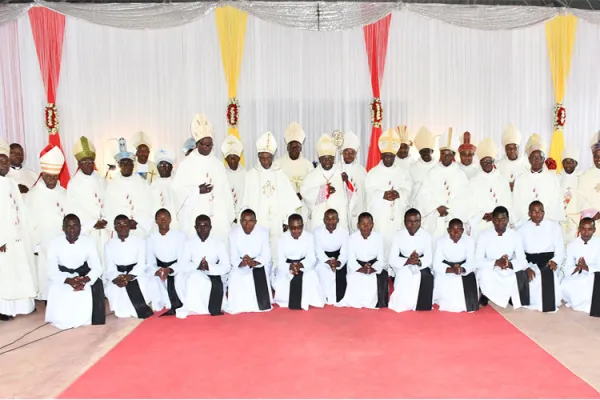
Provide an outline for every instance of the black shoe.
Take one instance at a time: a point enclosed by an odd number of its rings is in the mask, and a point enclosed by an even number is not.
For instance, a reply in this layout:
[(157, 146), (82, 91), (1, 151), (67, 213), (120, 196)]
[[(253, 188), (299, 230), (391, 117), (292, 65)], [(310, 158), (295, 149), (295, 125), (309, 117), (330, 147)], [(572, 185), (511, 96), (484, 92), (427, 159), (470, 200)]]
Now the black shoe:
[(488, 306), (489, 300), (486, 296), (482, 294), (479, 300), (479, 304), (484, 307), (487, 306)]
[(0, 314), (0, 321), (9, 321), (13, 319), (13, 317), (11, 316), (6, 315), (2, 314)]
[(160, 317), (167, 316), (172, 316), (176, 314), (176, 310), (175, 309), (171, 309), (166, 312), (160, 315)]

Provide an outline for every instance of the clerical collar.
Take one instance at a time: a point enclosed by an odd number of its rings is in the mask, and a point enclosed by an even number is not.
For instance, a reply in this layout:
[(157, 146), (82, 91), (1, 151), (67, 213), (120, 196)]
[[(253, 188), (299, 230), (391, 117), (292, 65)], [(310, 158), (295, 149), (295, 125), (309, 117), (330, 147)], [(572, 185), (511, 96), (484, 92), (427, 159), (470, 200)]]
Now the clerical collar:
[(535, 171), (531, 170), (531, 173), (536, 174), (534, 173), (541, 174), (543, 172), (543, 168), (542, 167), (539, 171)]
[(21, 165), (22, 166), (17, 166), (11, 165), (11, 168), (15, 170), (20, 170), (24, 167)]

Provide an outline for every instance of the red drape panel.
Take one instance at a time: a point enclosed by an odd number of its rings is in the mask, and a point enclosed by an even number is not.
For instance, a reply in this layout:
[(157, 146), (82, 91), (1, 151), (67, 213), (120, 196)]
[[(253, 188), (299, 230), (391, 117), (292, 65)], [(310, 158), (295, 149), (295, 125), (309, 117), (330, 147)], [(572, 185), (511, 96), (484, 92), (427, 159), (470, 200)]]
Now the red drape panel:
[[(60, 73), (65, 24), (65, 16), (44, 7), (34, 7), (29, 10), (29, 17), (43, 81), (47, 96), (47, 103), (55, 103)], [(61, 185), (66, 188), (70, 178), (67, 164), (65, 163), (59, 177)], [(49, 134), (49, 143), (62, 148), (59, 133), (54, 134)], [(40, 116), (41, 119), (46, 116)]]
[[(380, 98), (380, 85), (383, 77), (387, 50), (389, 32), (389, 28), (391, 20), (391, 13), (388, 16), (372, 24), (367, 25), (363, 28), (366, 48), (371, 77), (372, 92), (374, 98)], [(371, 134), (366, 169), (369, 170), (380, 162), (380, 153), (378, 147), (378, 140), (382, 132), (382, 128), (373, 126)]]

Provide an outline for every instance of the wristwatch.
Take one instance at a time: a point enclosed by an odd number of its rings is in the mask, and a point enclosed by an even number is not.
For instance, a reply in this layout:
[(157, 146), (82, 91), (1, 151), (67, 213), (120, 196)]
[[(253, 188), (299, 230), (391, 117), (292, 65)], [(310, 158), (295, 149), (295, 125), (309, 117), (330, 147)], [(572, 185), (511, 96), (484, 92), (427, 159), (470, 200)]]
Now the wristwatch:
[(419, 259), (417, 264), (420, 268), (422, 265), (422, 263), (420, 259)]

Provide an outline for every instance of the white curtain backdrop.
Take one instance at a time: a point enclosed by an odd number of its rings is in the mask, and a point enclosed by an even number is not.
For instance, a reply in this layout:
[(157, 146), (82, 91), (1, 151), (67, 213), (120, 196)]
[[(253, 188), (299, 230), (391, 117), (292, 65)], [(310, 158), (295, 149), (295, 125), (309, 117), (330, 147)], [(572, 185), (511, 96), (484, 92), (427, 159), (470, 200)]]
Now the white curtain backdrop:
[[(102, 171), (115, 150), (104, 149), (108, 139), (131, 136), (138, 130), (144, 130), (154, 139), (155, 147), (166, 147), (181, 156), (181, 145), (189, 135), (189, 124), (195, 112), (204, 111), (215, 127), (217, 153), (226, 132), (225, 109), (228, 101), (214, 14), (182, 26), (158, 30), (129, 30), (103, 26), (68, 17), (57, 103), (60, 115), (60, 132), (71, 170), (76, 168), (70, 149), (80, 135), (88, 135), (97, 146)], [(484, 31), (455, 26), (402, 10), (393, 12), (385, 73), (382, 84), (384, 128), (405, 123), (413, 134), (424, 124), (439, 134), (452, 125), (454, 132), (471, 131), (478, 140), (489, 135), (499, 142), (502, 130), (509, 123), (517, 124), (525, 138), (534, 131), (551, 140), (553, 96), (543, 23), (517, 30)], [(362, 28), (336, 32), (317, 32), (287, 28), (249, 15), (238, 95), (241, 107), (240, 130), (249, 166), (255, 163), (254, 142), (264, 131), (271, 130), (279, 140), (279, 155), (283, 153), (283, 130), (294, 119), (302, 124), (307, 134), (305, 156), (315, 160), (314, 143), (321, 134), (335, 129), (354, 130), (362, 139), (361, 162), (365, 162), (370, 133), (369, 103), (372, 96)], [(600, 26), (580, 19), (565, 101), (568, 115), (565, 133), (567, 143), (582, 147), (583, 167), (590, 166), (588, 139), (600, 126), (600, 77), (596, 71), (600, 61), (597, 45), (600, 41)], [(26, 150), (35, 156), (47, 142), (43, 119), (44, 93), (28, 18), (24, 16), (18, 20)], [(27, 164), (37, 169), (35, 157), (30, 156)], [(0, 52), (3, 63), (6, 50), (2, 45)], [(0, 44), (6, 32), (0, 29)]]

